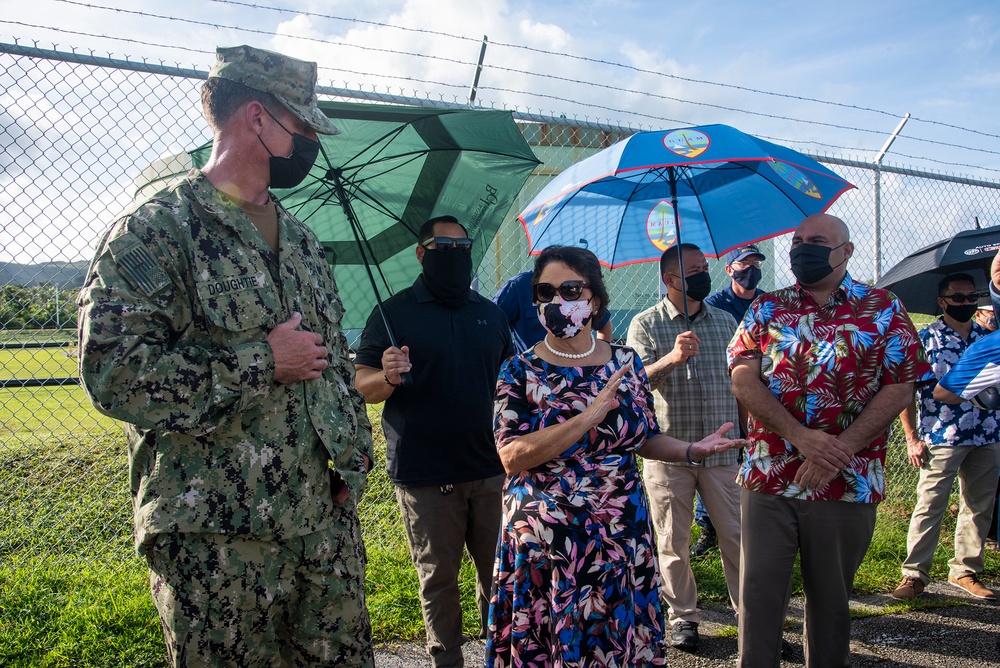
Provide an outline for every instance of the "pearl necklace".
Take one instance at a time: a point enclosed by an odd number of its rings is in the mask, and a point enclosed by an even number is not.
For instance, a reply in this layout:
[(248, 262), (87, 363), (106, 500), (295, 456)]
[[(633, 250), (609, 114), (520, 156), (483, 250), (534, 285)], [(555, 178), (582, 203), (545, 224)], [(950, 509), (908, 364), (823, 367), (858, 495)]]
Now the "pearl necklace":
[(546, 348), (555, 355), (566, 358), (573, 359), (581, 359), (587, 357), (593, 353), (596, 348), (596, 338), (592, 335), (592, 339), (590, 348), (586, 352), (578, 354), (561, 352), (553, 348), (548, 342), (547, 337), (542, 340)]

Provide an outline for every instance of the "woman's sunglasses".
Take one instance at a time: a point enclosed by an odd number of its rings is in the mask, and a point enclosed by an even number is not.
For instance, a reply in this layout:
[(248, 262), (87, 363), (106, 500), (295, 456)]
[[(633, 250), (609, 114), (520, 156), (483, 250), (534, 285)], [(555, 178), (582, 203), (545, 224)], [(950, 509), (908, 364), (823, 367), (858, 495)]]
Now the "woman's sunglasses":
[(534, 301), (538, 303), (550, 303), (554, 298), (557, 293), (563, 301), (575, 301), (580, 300), (583, 290), (590, 287), (588, 282), (577, 280), (563, 282), (559, 287), (546, 283), (538, 283), (533, 286), (533, 293)]

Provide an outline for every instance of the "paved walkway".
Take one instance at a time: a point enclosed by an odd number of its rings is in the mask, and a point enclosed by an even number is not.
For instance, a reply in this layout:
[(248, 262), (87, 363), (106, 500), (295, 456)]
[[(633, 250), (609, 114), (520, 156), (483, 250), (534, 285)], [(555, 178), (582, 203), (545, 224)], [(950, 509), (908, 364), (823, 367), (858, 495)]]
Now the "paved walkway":
[[(975, 599), (945, 582), (932, 582), (918, 601), (919, 609), (885, 614), (885, 606), (896, 606), (900, 603), (886, 594), (867, 596), (851, 603), (856, 615), (852, 630), (852, 663), (856, 667), (996, 668), (1000, 663), (1000, 604)], [(667, 665), (671, 668), (734, 666), (737, 658), (737, 643), (732, 610), (718, 608), (703, 610), (700, 648), (694, 655), (669, 648)], [(430, 665), (420, 643), (402, 643), (377, 647), (376, 666), (380, 668), (423, 668)], [(782, 661), (781, 668), (792, 668), (803, 665), (801, 626), (802, 599), (793, 599), (789, 611), (789, 628), (784, 635), (795, 651), (791, 661)], [(466, 666), (473, 668), (482, 667), (484, 644), (478, 641), (471, 641), (465, 645)], [(997, 588), (997, 579), (987, 579), (985, 583)]]

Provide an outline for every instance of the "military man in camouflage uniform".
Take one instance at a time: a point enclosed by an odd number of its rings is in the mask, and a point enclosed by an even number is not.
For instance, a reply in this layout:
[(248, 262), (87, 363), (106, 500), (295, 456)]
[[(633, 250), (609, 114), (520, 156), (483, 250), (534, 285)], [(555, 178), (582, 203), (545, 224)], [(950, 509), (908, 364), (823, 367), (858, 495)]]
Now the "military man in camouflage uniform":
[(173, 666), (373, 666), (370, 625), (365, 603), (365, 555), (356, 508), (371, 461), (371, 428), (361, 396), (354, 390), (346, 340), (340, 327), (343, 310), (334, 279), (317, 238), (270, 195), (268, 187), (290, 187), (300, 182), (317, 155), (316, 133), (335, 134), (337, 130), (315, 105), (316, 64), (245, 46), (221, 49), (201, 94), (205, 115), (214, 133), (213, 153), (205, 167), (129, 211), (111, 227), (99, 245), (81, 294), (81, 377), (97, 409), (127, 423), (136, 546), (149, 565), (152, 591)]

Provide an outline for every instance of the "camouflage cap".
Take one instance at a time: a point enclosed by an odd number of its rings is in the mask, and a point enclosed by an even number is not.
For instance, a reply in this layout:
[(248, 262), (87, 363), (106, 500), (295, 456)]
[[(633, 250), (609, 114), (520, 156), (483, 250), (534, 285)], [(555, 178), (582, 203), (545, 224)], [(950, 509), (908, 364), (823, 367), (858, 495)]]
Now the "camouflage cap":
[(235, 47), (217, 47), (217, 60), (208, 77), (224, 78), (257, 90), (272, 94), (288, 109), (318, 133), (331, 135), (339, 134), (339, 130), (317, 106), (315, 88), (317, 80), (317, 64), (261, 49), (244, 45)]

